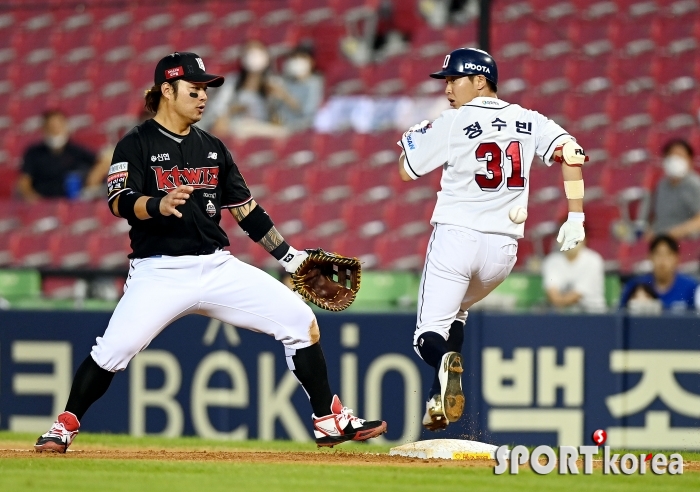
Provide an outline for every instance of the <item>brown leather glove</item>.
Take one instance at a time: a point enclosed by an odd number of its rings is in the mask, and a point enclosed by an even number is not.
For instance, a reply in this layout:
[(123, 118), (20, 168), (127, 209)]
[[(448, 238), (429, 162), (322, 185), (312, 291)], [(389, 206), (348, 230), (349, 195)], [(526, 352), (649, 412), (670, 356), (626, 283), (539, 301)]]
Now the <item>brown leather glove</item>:
[(332, 253), (328, 253), (321, 249), (309, 249), (305, 251), (310, 255), (301, 264), (295, 272), (291, 274), (294, 290), (298, 292), (307, 300), (326, 310), (335, 311), (341, 311), (349, 307), (355, 299), (356, 295), (359, 290), (361, 277), (361, 264), (357, 258), (351, 258)]

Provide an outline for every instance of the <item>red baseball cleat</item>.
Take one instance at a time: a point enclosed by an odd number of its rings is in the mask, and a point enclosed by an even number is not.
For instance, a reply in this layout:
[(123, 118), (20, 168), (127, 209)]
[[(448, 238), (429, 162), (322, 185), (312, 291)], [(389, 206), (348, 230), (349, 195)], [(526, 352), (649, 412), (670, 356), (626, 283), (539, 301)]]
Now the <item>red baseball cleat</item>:
[(316, 442), (319, 447), (323, 446), (330, 447), (350, 440), (359, 441), (364, 441), (378, 436), (387, 432), (387, 424), (383, 421), (367, 421), (352, 415), (352, 410), (343, 406), (337, 395), (334, 395), (331, 407), (331, 414), (320, 417), (312, 416), (314, 427), (314, 433), (316, 438)]
[(51, 427), (48, 432), (39, 437), (34, 447), (37, 452), (42, 452), (47, 451), (54, 452), (65, 453), (68, 448), (79, 431), (80, 424), (76, 416), (70, 412), (62, 412)]

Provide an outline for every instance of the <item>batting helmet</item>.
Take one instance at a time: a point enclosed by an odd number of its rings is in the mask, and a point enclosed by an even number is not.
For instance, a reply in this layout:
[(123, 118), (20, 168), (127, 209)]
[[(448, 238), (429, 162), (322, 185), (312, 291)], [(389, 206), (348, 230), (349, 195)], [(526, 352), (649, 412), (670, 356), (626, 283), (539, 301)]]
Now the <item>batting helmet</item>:
[(438, 79), (443, 79), (449, 76), (453, 76), (458, 77), (470, 75), (482, 75), (496, 86), (498, 83), (498, 72), (496, 63), (492, 56), (485, 51), (474, 48), (460, 48), (453, 51), (445, 57), (442, 70), (431, 74), (430, 77)]

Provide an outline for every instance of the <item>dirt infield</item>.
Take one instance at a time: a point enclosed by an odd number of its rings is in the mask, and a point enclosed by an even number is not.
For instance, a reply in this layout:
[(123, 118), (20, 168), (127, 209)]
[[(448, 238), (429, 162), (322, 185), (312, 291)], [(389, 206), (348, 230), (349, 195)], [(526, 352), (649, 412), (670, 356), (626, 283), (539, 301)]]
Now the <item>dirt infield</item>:
[(27, 459), (92, 459), (190, 461), (225, 462), (293, 464), (360, 466), (379, 466), (383, 465), (400, 466), (435, 467), (493, 467), (495, 462), (491, 460), (468, 460), (458, 461), (435, 459), (422, 459), (393, 456), (387, 454), (334, 451), (304, 452), (240, 451), (202, 451), (157, 450), (75, 449), (65, 454), (49, 453), (37, 453), (30, 449), (0, 449), (0, 459), (14, 458)]

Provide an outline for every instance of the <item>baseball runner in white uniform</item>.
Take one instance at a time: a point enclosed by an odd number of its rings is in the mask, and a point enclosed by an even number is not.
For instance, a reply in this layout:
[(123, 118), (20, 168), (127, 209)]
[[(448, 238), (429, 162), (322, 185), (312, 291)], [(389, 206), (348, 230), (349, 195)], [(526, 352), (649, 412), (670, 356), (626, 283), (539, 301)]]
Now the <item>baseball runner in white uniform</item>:
[(418, 297), (417, 327), (414, 336), (414, 348), (421, 358), (436, 369), (435, 379), (429, 395), (423, 425), (430, 430), (441, 430), (461, 417), (465, 403), (461, 385), (462, 361), (461, 351), (468, 308), (486, 296), (507, 277), (516, 262), (517, 240), (523, 237), (528, 199), (530, 166), (536, 153), (546, 164), (561, 163), (565, 190), (569, 205), (569, 215), (558, 236), (562, 251), (570, 249), (584, 239), (583, 186), (581, 167), (587, 159), (583, 150), (566, 130), (543, 115), (497, 98), (498, 73), (496, 63), (488, 53), (474, 48), (460, 48), (447, 55), (442, 70), (430, 75), (446, 82), (445, 92), (452, 108), (432, 122), (424, 122), (409, 129), (397, 143), (403, 148), (398, 169), (404, 181), (414, 180), (438, 168), (442, 170), (441, 188), (431, 221), (434, 229), (429, 242)]

